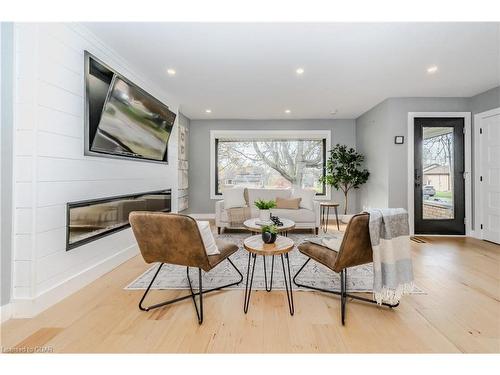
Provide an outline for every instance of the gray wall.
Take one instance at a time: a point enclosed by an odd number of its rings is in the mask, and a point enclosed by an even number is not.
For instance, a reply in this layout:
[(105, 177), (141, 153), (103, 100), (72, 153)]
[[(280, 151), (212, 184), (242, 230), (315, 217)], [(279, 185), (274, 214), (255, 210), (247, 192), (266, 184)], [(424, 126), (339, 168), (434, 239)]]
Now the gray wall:
[(500, 86), (491, 89), (470, 98), (469, 99), (469, 111), (472, 112), (472, 116), (478, 113), (485, 112), (485, 111), (500, 107)]
[(357, 196), (356, 208), (358, 212), (364, 207), (388, 207), (389, 171), (388, 166), (389, 154), (385, 151), (389, 145), (391, 138), (387, 131), (388, 113), (389, 102), (385, 100), (365, 113), (356, 120), (356, 141), (357, 151), (365, 156), (365, 166), (371, 172), (367, 183), (360, 187)]
[(1, 234), (0, 238), (1, 258), (1, 290), (0, 303), (2, 306), (9, 303), (11, 295), (11, 267), (12, 261), (11, 257), (12, 207), (12, 167), (13, 123), (13, 23), (1, 23), (1, 71), (0, 76), (1, 88), (1, 92), (0, 96), (1, 100), (0, 110), (1, 116), (1, 185), (1, 222), (0, 226)]
[[(408, 112), (468, 112), (468, 106), (467, 100), (462, 98), (394, 98), (388, 100), (389, 104), (389, 110), (388, 125), (390, 141), (387, 151), (390, 155), (389, 160), (389, 207), (407, 207), (407, 183), (408, 179), (407, 162), (407, 146)], [(405, 135), (405, 143), (402, 145), (395, 145), (393, 139), (394, 135)]]
[[(402, 207), (407, 208), (407, 124), (408, 112), (472, 112), (472, 122), (474, 114), (500, 107), (500, 87), (496, 87), (478, 95), (468, 98), (390, 98), (382, 102), (356, 119), (356, 143), (358, 151), (366, 155), (366, 165), (372, 174), (367, 184), (361, 188), (357, 196), (357, 209), (360, 210), (364, 207)], [(395, 145), (393, 141), (395, 135), (405, 135), (405, 145)], [(471, 154), (474, 155), (474, 148)]]
[[(210, 130), (326, 130), (332, 130), (332, 146), (338, 143), (354, 147), (356, 143), (355, 126), (355, 120), (191, 120), (190, 128), (189, 151), (190, 166), (189, 173), (189, 201), (190, 207), (188, 213), (215, 213), (215, 200), (210, 199)], [(350, 196), (349, 206), (352, 213), (355, 209), (355, 193)], [(342, 194), (334, 191), (332, 199), (342, 202)]]
[[(364, 207), (402, 207), (407, 208), (407, 126), (408, 112), (434, 112), (458, 111), (465, 112), (469, 111), (468, 98), (389, 98), (356, 119), (356, 139), (357, 149), (367, 156), (366, 162), (371, 168), (372, 175), (369, 181), (358, 194), (357, 209), (360, 210)], [(401, 145), (394, 145), (394, 137), (397, 135), (405, 136), (405, 143)], [(374, 177), (378, 173), (383, 177)], [(370, 129), (371, 124), (376, 129)]]

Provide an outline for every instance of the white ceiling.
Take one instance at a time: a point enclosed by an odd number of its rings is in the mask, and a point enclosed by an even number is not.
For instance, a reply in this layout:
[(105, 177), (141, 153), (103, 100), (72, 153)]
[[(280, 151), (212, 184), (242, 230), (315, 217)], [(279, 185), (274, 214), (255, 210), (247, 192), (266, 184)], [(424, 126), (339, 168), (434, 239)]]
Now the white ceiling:
[[(152, 80), (179, 99), (182, 112), (192, 119), (216, 119), (355, 118), (388, 97), (469, 97), (500, 84), (500, 23), (326, 23), (320, 24), (280, 23), (86, 23), (88, 28)], [(426, 68), (437, 64), (438, 72), (433, 75), (427, 74)], [(166, 74), (166, 68), (176, 69), (176, 75), (172, 77)], [(302, 66), (306, 72), (298, 77), (295, 70)], [(291, 109), (291, 114), (284, 114), (285, 109)], [(332, 110), (338, 110), (337, 115), (331, 116)], [(204, 113), (207, 108), (212, 110), (211, 114)]]

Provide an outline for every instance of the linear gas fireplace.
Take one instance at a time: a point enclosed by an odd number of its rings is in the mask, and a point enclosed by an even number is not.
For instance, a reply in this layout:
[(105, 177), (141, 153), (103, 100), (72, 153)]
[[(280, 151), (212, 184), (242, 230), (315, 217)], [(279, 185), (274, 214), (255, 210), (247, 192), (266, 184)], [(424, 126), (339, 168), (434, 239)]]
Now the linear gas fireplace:
[(130, 226), (128, 218), (131, 211), (156, 211), (171, 212), (171, 189), (166, 190), (156, 191), (120, 196), (75, 202), (69, 202), (67, 205), (67, 233), (66, 250), (70, 250), (81, 245), (126, 228)]

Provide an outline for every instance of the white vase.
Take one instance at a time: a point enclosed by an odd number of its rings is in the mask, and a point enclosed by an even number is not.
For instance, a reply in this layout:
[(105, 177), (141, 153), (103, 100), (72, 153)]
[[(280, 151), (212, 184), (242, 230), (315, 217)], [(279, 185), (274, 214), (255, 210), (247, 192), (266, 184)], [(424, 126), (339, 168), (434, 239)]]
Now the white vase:
[(262, 221), (269, 221), (270, 219), (270, 210), (268, 209), (260, 209), (259, 212), (259, 220)]

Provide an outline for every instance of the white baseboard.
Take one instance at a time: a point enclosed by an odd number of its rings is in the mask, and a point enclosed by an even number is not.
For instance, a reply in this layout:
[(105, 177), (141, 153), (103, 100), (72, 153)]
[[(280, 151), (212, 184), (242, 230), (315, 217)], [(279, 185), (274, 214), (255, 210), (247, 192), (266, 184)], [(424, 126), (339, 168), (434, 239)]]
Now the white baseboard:
[(0, 307), (0, 323), (2, 323), (8, 320), (12, 317), (12, 304), (10, 303), (8, 303)]
[(188, 214), (188, 216), (192, 217), (195, 219), (203, 219), (207, 220), (208, 219), (215, 219), (215, 213), (195, 213), (191, 214)]
[(467, 236), (481, 240), (482, 240), (481, 234), (480, 230), (472, 230), (467, 234), (466, 234)]
[(33, 317), (94, 281), (106, 273), (138, 254), (138, 246), (135, 244), (107, 258), (71, 277), (62, 282), (32, 299), (16, 299), (11, 301), (11, 317), (16, 318), (29, 318)]

